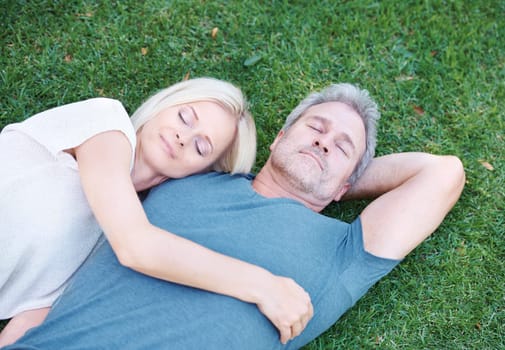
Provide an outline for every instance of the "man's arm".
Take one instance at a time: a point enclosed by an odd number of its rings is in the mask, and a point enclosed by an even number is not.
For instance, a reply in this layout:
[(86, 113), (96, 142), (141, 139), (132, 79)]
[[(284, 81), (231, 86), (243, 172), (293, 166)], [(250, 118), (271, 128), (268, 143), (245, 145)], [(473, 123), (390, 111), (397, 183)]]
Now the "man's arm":
[(368, 205), (361, 214), (365, 248), (367, 252), (377, 256), (393, 259), (400, 259), (404, 257), (433, 232), (439, 225), (458, 199), (464, 186), (465, 178), (463, 166), (460, 160), (454, 156), (440, 156), (423, 153), (399, 153), (375, 158), (362, 176), (346, 195), (343, 199), (372, 198), (378, 197)]

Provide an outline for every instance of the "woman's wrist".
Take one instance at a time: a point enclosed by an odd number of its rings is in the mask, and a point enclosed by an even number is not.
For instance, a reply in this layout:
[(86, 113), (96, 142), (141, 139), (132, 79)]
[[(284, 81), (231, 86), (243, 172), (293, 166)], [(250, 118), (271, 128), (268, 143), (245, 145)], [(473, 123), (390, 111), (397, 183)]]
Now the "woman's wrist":
[(242, 296), (240, 299), (247, 302), (257, 304), (261, 304), (269, 294), (269, 291), (272, 291), (273, 287), (273, 281), (275, 280), (275, 276), (267, 270), (260, 267), (255, 266), (255, 271), (244, 275), (245, 280), (243, 285)]

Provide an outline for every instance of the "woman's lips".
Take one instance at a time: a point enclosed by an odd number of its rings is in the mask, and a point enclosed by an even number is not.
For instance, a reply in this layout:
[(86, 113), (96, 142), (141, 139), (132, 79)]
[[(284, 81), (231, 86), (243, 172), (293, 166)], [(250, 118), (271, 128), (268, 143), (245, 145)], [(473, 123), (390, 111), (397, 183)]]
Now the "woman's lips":
[(168, 141), (162, 136), (164, 135), (160, 135), (160, 138), (164, 146), (165, 150), (169, 156), (171, 158), (175, 158), (175, 155), (174, 150)]

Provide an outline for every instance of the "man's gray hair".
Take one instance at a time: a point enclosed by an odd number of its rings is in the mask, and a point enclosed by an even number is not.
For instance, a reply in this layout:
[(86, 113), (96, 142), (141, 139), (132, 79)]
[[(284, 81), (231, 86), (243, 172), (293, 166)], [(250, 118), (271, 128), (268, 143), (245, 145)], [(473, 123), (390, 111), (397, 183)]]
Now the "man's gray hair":
[(367, 90), (361, 89), (349, 83), (342, 83), (340, 84), (333, 84), (319, 92), (313, 93), (300, 102), (298, 106), (289, 114), (282, 129), (285, 131), (291, 127), (305, 112), (309, 107), (319, 104), (329, 102), (339, 102), (344, 103), (354, 109), (359, 115), (364, 123), (366, 135), (366, 148), (364, 153), (350, 177), (348, 181), (350, 184), (354, 184), (364, 171), (373, 158), (375, 153), (377, 128), (377, 122), (380, 117), (377, 105), (370, 96)]

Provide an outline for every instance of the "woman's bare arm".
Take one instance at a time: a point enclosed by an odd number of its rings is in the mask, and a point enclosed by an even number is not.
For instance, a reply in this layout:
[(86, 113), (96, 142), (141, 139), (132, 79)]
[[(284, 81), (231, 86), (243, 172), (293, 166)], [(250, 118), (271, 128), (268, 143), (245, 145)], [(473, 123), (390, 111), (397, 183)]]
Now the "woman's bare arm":
[(121, 264), (147, 275), (169, 281), (234, 297), (243, 301), (257, 304), (259, 308), (265, 315), (279, 330), (282, 343), (301, 333), (312, 316), (313, 312), (309, 295), (291, 279), (277, 276), (260, 267), (220, 254), (179, 236), (161, 229), (150, 224), (136, 193), (130, 177), (131, 148), (125, 136), (121, 132), (113, 131), (100, 134), (90, 139), (75, 149), (83, 188), (92, 210), (109, 241)]

